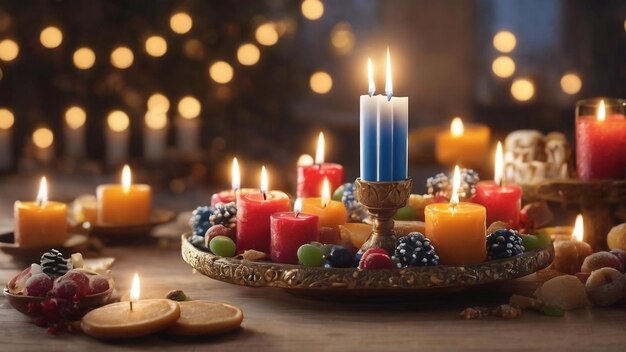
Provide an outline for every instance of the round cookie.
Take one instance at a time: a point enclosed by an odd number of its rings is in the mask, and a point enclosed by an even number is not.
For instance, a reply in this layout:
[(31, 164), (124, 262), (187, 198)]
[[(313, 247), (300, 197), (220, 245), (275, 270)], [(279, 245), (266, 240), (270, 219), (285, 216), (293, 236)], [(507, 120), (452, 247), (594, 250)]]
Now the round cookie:
[(217, 302), (201, 300), (179, 302), (181, 313), (180, 317), (176, 323), (166, 330), (166, 333), (179, 336), (202, 336), (211, 335), (229, 332), (236, 329), (240, 326), (243, 319), (243, 313), (239, 308), (229, 305)]

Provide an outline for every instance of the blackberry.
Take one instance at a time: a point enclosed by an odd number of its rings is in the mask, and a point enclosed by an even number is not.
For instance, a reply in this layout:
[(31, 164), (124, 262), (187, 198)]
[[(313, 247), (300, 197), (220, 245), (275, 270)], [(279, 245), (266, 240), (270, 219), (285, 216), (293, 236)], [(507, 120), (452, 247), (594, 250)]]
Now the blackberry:
[(228, 203), (217, 203), (214, 209), (209, 217), (209, 221), (211, 225), (222, 225), (228, 228), (234, 228), (236, 225), (236, 218), (237, 210), (236, 206), (234, 202)]
[(68, 272), (72, 267), (68, 259), (64, 258), (61, 252), (53, 248), (52, 250), (43, 254), (40, 260), (40, 264), (44, 273), (50, 276), (61, 276)]
[(432, 195), (436, 195), (449, 192), (447, 191), (451, 186), (450, 180), (448, 176), (444, 173), (439, 173), (432, 177), (429, 177), (426, 182), (427, 190), (428, 194)]
[(342, 201), (347, 211), (348, 215), (348, 221), (357, 222), (361, 222), (368, 217), (365, 209), (361, 204), (356, 198), (354, 184), (352, 183), (345, 183), (343, 186), (343, 190)]
[[(440, 173), (427, 179), (426, 185), (428, 194), (433, 196), (440, 197), (447, 199), (451, 198), (452, 188), (452, 176), (444, 173)], [(459, 190), (459, 196), (463, 199), (470, 199), (475, 193), (476, 184), (480, 181), (477, 171), (476, 173), (473, 169), (467, 169), (465, 168), (460, 170), (461, 176), (461, 186)]]
[(507, 229), (500, 229), (487, 236), (487, 254), (489, 259), (498, 259), (512, 257), (523, 253), (525, 249), (521, 237), (516, 231)]
[(192, 213), (189, 223), (192, 229), (194, 235), (200, 236), (204, 236), (206, 232), (211, 226), (209, 219), (210, 215), (213, 213), (214, 209), (213, 207), (205, 206), (198, 206)]
[(399, 261), (402, 266), (434, 266), (439, 265), (439, 259), (429, 239), (419, 232), (412, 232), (406, 236), (402, 237), (398, 240), (398, 244), (394, 252), (394, 256)]

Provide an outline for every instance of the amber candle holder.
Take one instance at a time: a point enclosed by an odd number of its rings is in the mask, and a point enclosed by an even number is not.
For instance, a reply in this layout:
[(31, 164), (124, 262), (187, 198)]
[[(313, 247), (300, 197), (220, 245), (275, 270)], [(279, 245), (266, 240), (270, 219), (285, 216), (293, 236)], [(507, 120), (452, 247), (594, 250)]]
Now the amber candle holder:
[(396, 239), (394, 229), (394, 222), (393, 217), (398, 209), (405, 206), (410, 195), (412, 187), (412, 179), (409, 178), (401, 181), (383, 182), (378, 182), (364, 181), (357, 177), (355, 184), (356, 198), (365, 208), (373, 220), (373, 229), (369, 238), (361, 247), (360, 252), (364, 252), (371, 248), (383, 248), (391, 255), (395, 251), (396, 245)]

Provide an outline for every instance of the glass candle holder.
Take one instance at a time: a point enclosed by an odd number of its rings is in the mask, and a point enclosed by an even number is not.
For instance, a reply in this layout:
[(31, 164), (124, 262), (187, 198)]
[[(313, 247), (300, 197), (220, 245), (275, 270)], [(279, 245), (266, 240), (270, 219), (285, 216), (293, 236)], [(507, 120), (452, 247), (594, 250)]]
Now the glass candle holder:
[(593, 98), (579, 101), (576, 105), (576, 156), (577, 170), (579, 178), (585, 181), (603, 179), (624, 179), (626, 175), (626, 100), (611, 98)]

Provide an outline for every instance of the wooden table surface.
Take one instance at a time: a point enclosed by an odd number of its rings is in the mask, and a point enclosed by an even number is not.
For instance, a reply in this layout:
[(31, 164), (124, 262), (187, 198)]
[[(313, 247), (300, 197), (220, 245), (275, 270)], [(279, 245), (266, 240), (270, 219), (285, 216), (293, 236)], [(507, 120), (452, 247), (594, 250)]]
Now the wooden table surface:
[[(626, 347), (626, 311), (624, 307), (605, 309), (586, 309), (568, 312), (564, 318), (549, 317), (530, 312), (518, 319), (508, 320), (492, 317), (475, 321), (463, 321), (456, 315), (465, 307), (476, 305), (496, 306), (507, 301), (511, 292), (531, 292), (537, 283), (531, 278), (520, 279), (503, 286), (486, 288), (457, 294), (399, 299), (353, 300), (340, 302), (316, 300), (295, 296), (278, 289), (241, 287), (219, 282), (195, 273), (181, 258), (175, 225), (159, 231), (159, 235), (172, 240), (120, 246), (106, 247), (100, 255), (114, 257), (116, 261), (113, 267), (114, 276), (120, 293), (128, 292), (132, 274), (137, 271), (141, 276), (143, 297), (163, 296), (170, 289), (181, 289), (194, 299), (216, 300), (238, 306), (245, 312), (241, 330), (221, 336), (198, 339), (174, 339), (157, 335), (139, 339), (111, 342), (102, 342), (83, 335), (66, 333), (55, 336), (32, 324), (27, 317), (12, 309), (4, 297), (0, 298), (0, 351), (43, 350), (67, 351), (156, 350), (163, 348), (174, 350), (257, 351), (346, 351), (421, 350), (428, 351), (453, 350), (498, 351), (521, 350), (531, 351), (544, 350), (560, 351), (593, 350), (625, 351)], [(0, 183), (0, 223), (10, 224), (10, 205), (17, 197), (32, 193), (16, 186), (14, 180)], [(6, 282), (25, 266), (4, 254), (0, 254), (0, 282)], [(189, 209), (196, 203), (182, 204), (172, 201), (176, 210)]]

